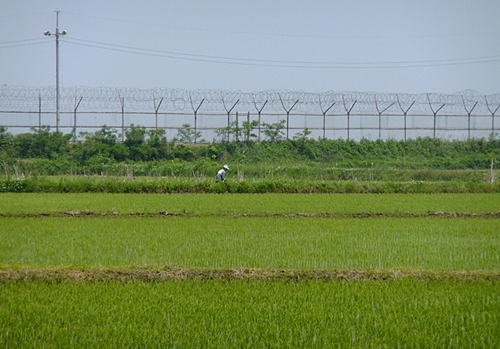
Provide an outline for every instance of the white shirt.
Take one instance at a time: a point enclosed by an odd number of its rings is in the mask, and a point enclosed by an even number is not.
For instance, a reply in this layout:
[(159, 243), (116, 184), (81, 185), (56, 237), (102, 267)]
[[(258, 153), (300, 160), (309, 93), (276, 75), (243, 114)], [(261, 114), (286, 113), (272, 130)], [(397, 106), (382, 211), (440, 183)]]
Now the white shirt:
[(225, 181), (225, 171), (224, 169), (220, 169), (217, 173), (216, 178), (216, 182)]

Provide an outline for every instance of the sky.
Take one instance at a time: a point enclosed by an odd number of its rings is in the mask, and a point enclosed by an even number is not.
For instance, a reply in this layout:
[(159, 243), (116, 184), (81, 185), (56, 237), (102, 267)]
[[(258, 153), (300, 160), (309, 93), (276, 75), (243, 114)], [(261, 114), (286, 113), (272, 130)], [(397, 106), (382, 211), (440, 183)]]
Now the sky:
[(500, 0), (282, 0), (84, 0), (0, 0), (0, 85), (43, 87), (55, 85), (56, 67), (56, 36), (44, 36), (45, 29), (55, 34), (57, 10), (59, 33), (66, 29), (67, 35), (59, 35), (59, 87), (87, 86), (149, 89), (160, 87), (189, 90), (210, 89), (250, 92), (276, 89), (307, 92), (352, 91), (387, 93), (451, 93), (472, 89), (484, 95), (500, 93)]

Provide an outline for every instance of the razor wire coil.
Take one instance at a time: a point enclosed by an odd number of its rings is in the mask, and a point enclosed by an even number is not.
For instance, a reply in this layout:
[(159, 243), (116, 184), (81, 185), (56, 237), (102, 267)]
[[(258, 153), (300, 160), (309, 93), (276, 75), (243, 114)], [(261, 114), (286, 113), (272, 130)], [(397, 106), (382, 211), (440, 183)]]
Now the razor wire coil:
[[(387, 93), (344, 91), (329, 91), (317, 93), (285, 90), (269, 90), (253, 92), (202, 89), (196, 90), (186, 90), (161, 87), (149, 89), (75, 86), (77, 87), (62, 87), (59, 94), (60, 110), (71, 111), (76, 109), (86, 111), (105, 111), (123, 108), (134, 111), (179, 112), (191, 113), (199, 106), (199, 112), (226, 114), (231, 107), (233, 112), (255, 113), (260, 110), (267, 113), (277, 113), (322, 114), (327, 108), (329, 114), (345, 114), (350, 111), (360, 114), (372, 114), (377, 115), (383, 112), (389, 114), (400, 114), (404, 112), (433, 115), (439, 108), (439, 114), (467, 114), (474, 107), (474, 113), (488, 115), (500, 104), (500, 94), (481, 95), (476, 91), (468, 90), (451, 94), (433, 93), (410, 94), (404, 93)], [(26, 87), (2, 85), (0, 89), (0, 110), (32, 111), (39, 110), (54, 110), (56, 95), (54, 87)]]

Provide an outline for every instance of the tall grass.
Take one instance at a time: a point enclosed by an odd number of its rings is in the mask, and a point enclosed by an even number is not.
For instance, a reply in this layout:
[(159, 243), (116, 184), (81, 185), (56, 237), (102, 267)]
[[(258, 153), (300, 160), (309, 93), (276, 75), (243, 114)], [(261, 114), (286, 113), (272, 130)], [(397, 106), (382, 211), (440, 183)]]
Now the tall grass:
[(58, 193), (84, 193), (88, 192), (107, 193), (383, 193), (387, 194), (392, 193), (500, 193), (500, 182), (480, 181), (431, 181), (413, 180), (407, 177), (405, 181), (394, 180), (390, 181), (360, 180), (356, 178), (351, 180), (332, 180), (305, 178), (301, 179), (294, 178), (276, 179), (239, 179), (229, 180), (224, 183), (217, 183), (211, 178), (192, 178), (186, 177), (171, 179), (157, 178), (153, 179), (98, 176), (82, 177), (32, 177), (24, 179), (16, 179), (8, 178), (0, 179), (0, 193), (12, 192), (17, 193), (27, 192)]

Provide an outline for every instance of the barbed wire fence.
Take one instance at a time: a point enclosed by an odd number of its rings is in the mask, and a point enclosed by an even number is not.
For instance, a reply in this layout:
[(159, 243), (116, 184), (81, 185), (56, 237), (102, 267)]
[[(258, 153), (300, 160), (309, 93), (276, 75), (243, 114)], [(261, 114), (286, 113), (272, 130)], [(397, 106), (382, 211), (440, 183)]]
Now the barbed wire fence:
[(80, 132), (87, 132), (105, 125), (118, 130), (122, 138), (126, 130), (134, 125), (154, 129), (165, 129), (168, 138), (173, 138), (179, 129), (186, 125), (202, 136), (194, 139), (194, 143), (221, 137), (216, 131), (234, 124), (239, 125), (243, 122), (257, 121), (257, 140), (265, 139), (264, 126), (283, 121), (286, 138), (290, 138), (307, 129), (313, 138), (348, 139), (396, 139), (405, 140), (420, 137), (430, 137), (446, 139), (488, 138), (497, 134), (500, 103), (500, 94), (483, 95), (471, 90), (450, 94), (425, 93), (419, 94), (332, 91), (317, 93), (299, 91), (273, 90), (250, 92), (215, 90), (188, 90), (165, 88), (148, 89), (97, 87), (66, 87), (60, 89), (60, 120), (56, 120), (55, 103), (55, 89), (51, 87), (24, 87), (1, 85), (0, 90), (0, 125), (19, 133), (44, 126), (55, 127), (66, 133), (72, 132), (75, 139)]

